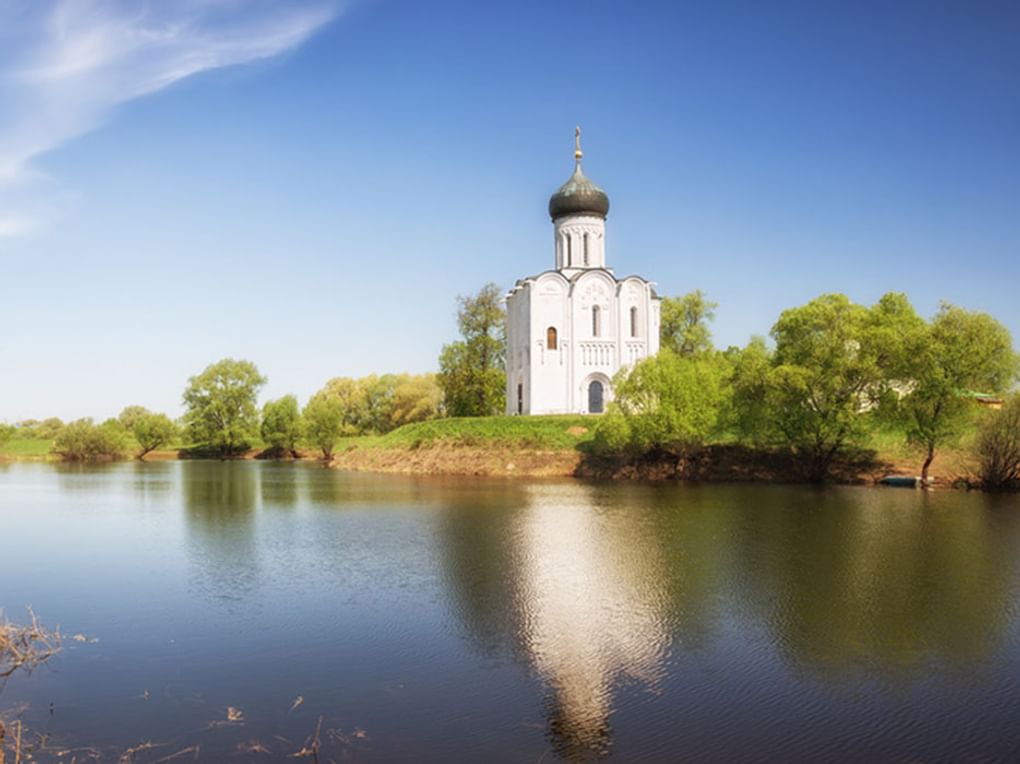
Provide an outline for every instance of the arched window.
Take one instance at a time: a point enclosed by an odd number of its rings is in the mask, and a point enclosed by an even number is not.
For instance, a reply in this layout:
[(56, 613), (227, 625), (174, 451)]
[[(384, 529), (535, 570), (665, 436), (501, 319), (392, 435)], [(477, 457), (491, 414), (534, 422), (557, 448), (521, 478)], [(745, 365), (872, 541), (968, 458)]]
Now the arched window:
[(585, 233), (583, 237), (583, 262), (585, 266), (589, 266), (589, 234)]
[(630, 332), (632, 337), (638, 337), (638, 311), (637, 307), (630, 307)]
[(594, 337), (600, 336), (600, 308), (597, 304), (592, 307), (592, 333)]
[(556, 350), (558, 345), (557, 344), (557, 331), (555, 327), (548, 327), (547, 332), (547, 349), (552, 350)]

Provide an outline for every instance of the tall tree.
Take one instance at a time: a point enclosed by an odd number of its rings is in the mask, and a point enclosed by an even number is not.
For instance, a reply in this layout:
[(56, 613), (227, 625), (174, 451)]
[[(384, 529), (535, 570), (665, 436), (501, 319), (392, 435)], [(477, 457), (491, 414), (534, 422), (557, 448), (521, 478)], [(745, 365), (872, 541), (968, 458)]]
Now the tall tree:
[(308, 442), (320, 449), (324, 460), (328, 461), (332, 459), (336, 443), (345, 433), (345, 411), (340, 398), (330, 394), (327, 387), (315, 394), (306, 405), (302, 414), (305, 436)]
[(259, 421), (257, 402), (258, 391), (267, 381), (252, 362), (227, 358), (210, 365), (200, 374), (190, 378), (183, 396), (186, 413), (184, 418), (189, 436), (194, 443), (217, 449), (223, 458), (238, 452), (257, 436)]
[(693, 356), (712, 349), (711, 333), (708, 325), (714, 320), (717, 303), (707, 300), (705, 294), (699, 289), (679, 297), (664, 297), (661, 304), (660, 337), (660, 345), (682, 356)]
[[(888, 294), (872, 308), (854, 304), (842, 294), (826, 294), (802, 306), (784, 311), (771, 331), (776, 350), (769, 358), (762, 347), (755, 348), (742, 367), (738, 362), (734, 387), (741, 407), (756, 402), (761, 405), (760, 414), (748, 418), (761, 428), (760, 441), (774, 439), (791, 447), (804, 460), (808, 477), (818, 482), (826, 478), (835, 459), (864, 437), (870, 419), (863, 415), (883, 398), (888, 387), (903, 368), (903, 345), (896, 338), (908, 333), (916, 318), (903, 295)], [(768, 358), (767, 370), (761, 365)]]
[(925, 457), (921, 472), (922, 479), (927, 480), (930, 466), (938, 448), (956, 441), (971, 420), (975, 407), (972, 395), (976, 393), (1002, 393), (1016, 379), (1017, 359), (1009, 332), (1003, 325), (987, 314), (969, 311), (944, 303), (933, 320), (910, 335), (905, 392), (899, 406), (906, 420), (908, 441), (924, 449)]
[(287, 395), (275, 400), (266, 402), (263, 407), (260, 431), (262, 438), (272, 453), (277, 454), (288, 454), (297, 457), (297, 446), (302, 430), (301, 415), (296, 397), (292, 395)]
[(473, 297), (458, 297), (458, 326), (463, 339), (446, 345), (442, 349), (439, 360), (440, 370), (438, 380), (443, 392), (447, 412), (453, 416), (481, 416), (501, 413), (505, 405), (505, 388), (506, 380), (504, 363), (506, 350), (505, 313), (501, 303), (501, 290), (494, 284), (488, 283)]

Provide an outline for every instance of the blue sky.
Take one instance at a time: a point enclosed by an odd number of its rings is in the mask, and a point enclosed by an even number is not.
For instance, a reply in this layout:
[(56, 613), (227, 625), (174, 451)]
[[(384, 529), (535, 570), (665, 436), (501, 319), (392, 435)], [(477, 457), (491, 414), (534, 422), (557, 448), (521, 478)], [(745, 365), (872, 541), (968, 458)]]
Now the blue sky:
[(701, 287), (719, 306), (714, 335), (722, 347), (766, 333), (780, 311), (831, 290), (871, 303), (887, 290), (905, 291), (924, 315), (944, 300), (990, 312), (1020, 337), (1020, 12), (1016, 2), (488, 2), (187, 0), (176, 2), (6, 1), (0, 10), (0, 421), (53, 415), (106, 417), (135, 402), (177, 415), (186, 378), (222, 356), (248, 357), (270, 378), (263, 398), (293, 392), (303, 399), (333, 376), (434, 369), (439, 347), (455, 335), (454, 298), (493, 281), (504, 287), (553, 265), (547, 198), (572, 170), (573, 126), (584, 127), (585, 171), (611, 195), (607, 258), (618, 274), (641, 273), (670, 295)]

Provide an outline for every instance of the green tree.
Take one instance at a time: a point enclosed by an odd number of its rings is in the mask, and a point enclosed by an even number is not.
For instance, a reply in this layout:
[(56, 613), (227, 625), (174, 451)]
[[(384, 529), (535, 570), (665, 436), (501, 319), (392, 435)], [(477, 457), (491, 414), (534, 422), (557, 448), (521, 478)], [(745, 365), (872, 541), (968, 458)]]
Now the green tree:
[(337, 441), (346, 433), (345, 412), (343, 402), (337, 397), (330, 394), (327, 387), (314, 395), (305, 406), (303, 415), (305, 438), (310, 443), (321, 450), (324, 459), (328, 461), (332, 459)]
[(913, 322), (902, 295), (888, 295), (872, 308), (854, 304), (845, 295), (829, 294), (783, 312), (771, 332), (776, 346), (766, 373), (762, 374), (761, 349), (757, 349), (752, 369), (739, 370), (734, 386), (741, 405), (758, 404), (761, 415), (753, 417), (761, 428), (758, 440), (783, 442), (804, 460), (808, 478), (817, 482), (826, 478), (834, 461), (851, 446), (862, 442), (870, 424), (866, 413), (884, 398), (894, 375), (904, 366), (901, 343), (893, 340)]
[[(165, 414), (151, 412), (142, 408), (141, 412), (135, 411), (129, 418), (131, 425), (130, 430), (141, 449), (136, 458), (143, 460), (148, 453), (171, 443), (178, 433), (178, 429), (175, 423)], [(118, 420), (123, 424), (124, 419), (123, 411)]]
[(732, 392), (726, 417), (728, 425), (744, 440), (757, 445), (765, 445), (771, 438), (771, 428), (767, 400), (768, 383), (773, 363), (772, 355), (763, 336), (754, 336), (745, 348), (732, 348), (727, 352), (732, 369), (731, 376)]
[(989, 315), (943, 304), (933, 320), (910, 334), (904, 388), (905, 394), (900, 402), (900, 409), (906, 421), (908, 442), (924, 449), (925, 457), (921, 472), (922, 479), (927, 480), (929, 469), (938, 448), (956, 442), (973, 419), (976, 407), (970, 395), (976, 392), (997, 393), (1005, 391), (1016, 377), (1017, 361), (1008, 329)]
[(358, 411), (356, 418), (358, 432), (364, 434), (378, 434), (387, 432), (394, 427), (392, 419), (395, 392), (401, 380), (400, 375), (391, 374), (377, 375), (373, 374), (358, 380)]
[(717, 303), (709, 301), (701, 290), (696, 290), (680, 297), (665, 297), (661, 303), (660, 340), (661, 347), (669, 349), (681, 356), (692, 356), (712, 350), (711, 334), (709, 324), (714, 320)]
[(9, 441), (13, 438), (17, 431), (15, 427), (7, 424), (0, 423), (0, 449)]
[(132, 405), (124, 408), (118, 416), (118, 421), (129, 431), (133, 431), (135, 423), (137, 419), (151, 413), (147, 408), (139, 405)]
[(501, 302), (501, 291), (494, 283), (486, 284), (474, 297), (458, 297), (458, 326), (463, 339), (446, 345), (442, 349), (439, 360), (440, 372), (437, 380), (443, 392), (446, 411), (452, 416), (482, 416), (500, 413), (504, 410), (506, 379), (504, 365), (506, 348), (505, 329), (505, 314)]
[(265, 403), (262, 410), (261, 436), (271, 452), (278, 454), (289, 454), (297, 458), (297, 445), (302, 433), (302, 421), (297, 399), (292, 395), (287, 395), (276, 400)]
[(83, 418), (67, 424), (57, 433), (52, 450), (67, 461), (90, 461), (122, 458), (127, 450), (128, 433), (116, 419), (110, 419), (97, 426), (91, 418)]
[(666, 348), (657, 355), (638, 362), (632, 369), (621, 371), (615, 382), (616, 397), (606, 414), (598, 423), (595, 435), (595, 448), (605, 453), (612, 454), (621, 452), (631, 456), (653, 454), (658, 457), (667, 456), (680, 460), (689, 456), (703, 445), (710, 436), (718, 431), (726, 389), (726, 361), (712, 354), (699, 357), (681, 356)]
[(424, 374), (422, 375), (403, 375), (393, 392), (391, 419), (391, 427), (398, 427), (406, 424), (434, 419), (442, 416), (442, 392), (435, 374)]
[(244, 449), (258, 434), (257, 392), (266, 381), (252, 362), (227, 358), (210, 365), (200, 374), (190, 378), (182, 399), (186, 408), (185, 419), (188, 434), (193, 443), (217, 449), (224, 458)]

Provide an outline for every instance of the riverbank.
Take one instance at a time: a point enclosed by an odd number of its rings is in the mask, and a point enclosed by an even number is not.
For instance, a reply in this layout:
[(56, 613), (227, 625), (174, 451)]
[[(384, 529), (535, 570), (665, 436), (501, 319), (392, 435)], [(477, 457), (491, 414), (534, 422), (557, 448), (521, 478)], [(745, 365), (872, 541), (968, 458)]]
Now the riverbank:
[[(337, 445), (330, 467), (352, 471), (400, 474), (523, 477), (578, 477), (623, 480), (696, 480), (708, 482), (755, 482), (792, 483), (805, 482), (802, 464), (789, 451), (758, 449), (731, 442), (711, 444), (689, 459), (651, 455), (635, 459), (606, 459), (596, 457), (591, 447), (596, 419), (578, 416), (505, 417), (506, 416), (436, 420), (408, 425), (382, 435), (343, 438)], [(915, 476), (923, 458), (906, 446), (901, 433), (876, 433), (870, 445), (833, 466), (832, 482), (850, 484), (873, 483), (888, 475)], [(939, 453), (931, 469), (937, 485), (947, 486), (968, 481), (972, 468), (966, 448)], [(0, 455), (0, 461), (57, 460), (50, 452), (51, 441), (11, 441)], [(209, 452), (180, 445), (148, 453), (148, 461), (211, 458)], [(267, 458), (261, 445), (238, 455), (239, 459)], [(306, 447), (299, 450), (299, 458), (313, 460), (322, 458), (319, 451)]]

